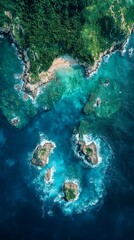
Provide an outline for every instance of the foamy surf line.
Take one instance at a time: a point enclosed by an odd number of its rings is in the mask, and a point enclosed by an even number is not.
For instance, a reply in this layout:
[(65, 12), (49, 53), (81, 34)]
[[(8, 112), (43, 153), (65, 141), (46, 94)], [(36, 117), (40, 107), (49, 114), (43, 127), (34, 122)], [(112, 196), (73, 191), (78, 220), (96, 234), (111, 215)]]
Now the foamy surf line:
[(92, 168), (98, 167), (102, 161), (102, 157), (100, 153), (100, 148), (101, 150), (100, 143), (100, 139), (94, 139), (91, 134), (87, 135), (88, 134), (83, 135), (83, 139), (86, 144), (86, 145), (90, 145), (93, 141), (95, 143), (97, 147), (98, 163), (94, 165), (89, 163), (86, 159), (85, 156), (80, 155), (78, 151), (78, 145), (77, 147), (79, 140), (79, 134), (77, 134), (73, 136), (72, 139), (72, 148), (74, 152), (77, 157), (83, 160), (83, 161), (86, 165), (91, 167)]
[(104, 62), (108, 63), (110, 57), (118, 51), (120, 51), (123, 57), (126, 52), (126, 50), (130, 40), (130, 35), (126, 40), (123, 45), (122, 50), (118, 49), (116, 49), (110, 52), (111, 53), (106, 53), (105, 55), (105, 52), (100, 60), (96, 60), (96, 61), (93, 67), (93, 71), (92, 69), (91, 72), (90, 72), (88, 77), (86, 78), (90, 78), (97, 74), (100, 67), (103, 61), (106, 61)]

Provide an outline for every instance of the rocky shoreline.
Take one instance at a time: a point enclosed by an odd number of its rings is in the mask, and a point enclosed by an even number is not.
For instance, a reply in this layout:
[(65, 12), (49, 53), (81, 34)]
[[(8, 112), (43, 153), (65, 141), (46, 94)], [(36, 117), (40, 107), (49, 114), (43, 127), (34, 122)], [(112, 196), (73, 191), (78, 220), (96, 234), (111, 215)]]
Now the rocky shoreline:
[[(127, 36), (127, 38), (125, 40), (121, 41), (119, 41), (113, 44), (113, 45), (109, 50), (108, 48), (105, 52), (101, 52), (100, 55), (99, 59), (96, 60), (93, 66), (90, 65), (86, 63), (80, 63), (80, 65), (82, 65), (85, 69), (85, 75), (88, 77), (90, 77), (92, 73), (94, 73), (98, 68), (104, 56), (108, 55), (118, 50), (122, 51), (127, 41), (129, 36)], [(134, 25), (130, 31), (130, 35), (129, 33), (130, 37), (134, 32)]]
[(31, 84), (30, 81), (31, 80), (30, 73), (30, 62), (27, 51), (22, 49), (18, 44), (15, 39), (12, 33), (11, 27), (6, 28), (4, 27), (0, 27), (0, 34), (1, 34), (7, 37), (8, 39), (11, 44), (13, 43), (15, 46), (16, 47), (18, 56), (24, 63), (25, 68), (23, 73), (21, 77), (23, 81), (23, 85), (22, 90), (23, 91), (27, 94), (29, 94), (33, 96), (34, 99), (37, 95), (37, 93), (39, 85), (38, 83), (35, 87), (35, 84)]
[[(34, 84), (31, 83), (30, 66), (30, 62), (27, 51), (20, 48), (20, 47), (16, 41), (13, 36), (12, 31), (10, 28), (6, 28), (2, 27), (1, 29), (0, 27), (0, 33), (7, 36), (8, 37), (10, 42), (15, 44), (16, 47), (18, 52), (18, 56), (24, 63), (25, 67), (24, 71), (22, 75), (23, 84), (22, 91), (23, 91), (27, 94), (31, 95), (34, 99), (36, 98), (39, 87), (43, 86), (53, 78), (54, 78), (54, 70), (50, 72), (51, 66), (48, 70), (48, 71), (40, 73), (39, 75), (40, 81)], [(85, 75), (86, 77), (90, 77), (92, 73), (96, 71), (98, 68), (102, 59), (105, 55), (110, 54), (116, 51), (117, 50), (123, 50), (123, 48), (127, 41), (127, 39), (123, 40), (125, 41), (120, 41), (115, 43), (111, 48), (107, 50), (103, 53), (100, 53), (100, 55), (99, 59), (96, 60), (93, 66), (92, 66), (85, 62), (80, 62), (77, 58), (73, 60), (75, 61), (75, 62), (85, 68)], [(130, 31), (130, 36), (134, 31), (134, 25)], [(45, 81), (41, 81), (44, 76), (45, 73)], [(69, 65), (71, 68), (71, 63)]]

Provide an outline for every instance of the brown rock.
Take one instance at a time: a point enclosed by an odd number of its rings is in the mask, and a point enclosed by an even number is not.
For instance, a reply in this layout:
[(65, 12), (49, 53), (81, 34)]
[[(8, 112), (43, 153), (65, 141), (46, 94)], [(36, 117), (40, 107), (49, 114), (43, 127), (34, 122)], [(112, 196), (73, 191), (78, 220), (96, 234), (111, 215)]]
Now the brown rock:
[(73, 182), (65, 182), (63, 188), (63, 189), (65, 196), (65, 200), (68, 201), (72, 201), (76, 199), (78, 195), (79, 191), (78, 193), (78, 184), (77, 184)]
[(98, 163), (97, 148), (95, 143), (93, 142), (87, 145), (86, 144), (85, 142), (81, 142), (79, 141), (78, 143), (80, 152), (85, 155), (86, 160), (91, 163), (93, 164), (91, 165), (96, 165)]
[(11, 124), (14, 126), (18, 126), (18, 125), (20, 121), (21, 120), (17, 117), (16, 117), (11, 120)]
[(25, 101), (26, 100), (28, 99), (28, 96), (25, 92), (23, 97)]
[(39, 145), (36, 149), (33, 155), (32, 163), (37, 166), (43, 167), (44, 166), (47, 164), (48, 164), (49, 158), (49, 156), (51, 152), (54, 147), (54, 145), (50, 142), (46, 142), (43, 146)]
[(44, 177), (46, 182), (50, 182), (52, 180), (52, 176), (53, 170), (52, 168), (49, 168), (45, 174), (45, 176)]

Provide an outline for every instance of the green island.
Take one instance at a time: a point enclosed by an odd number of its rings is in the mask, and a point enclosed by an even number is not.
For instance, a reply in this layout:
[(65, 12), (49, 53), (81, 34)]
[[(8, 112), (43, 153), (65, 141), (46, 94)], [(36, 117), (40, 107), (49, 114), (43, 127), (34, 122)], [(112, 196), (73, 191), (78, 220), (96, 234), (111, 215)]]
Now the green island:
[(24, 51), (25, 59), (27, 59), (27, 54), (30, 61), (27, 65), (31, 75), (31, 82), (36, 83), (39, 79), (39, 73), (48, 70), (54, 59), (67, 53), (74, 58), (78, 58), (80, 62), (84, 63), (85, 62), (90, 65), (93, 65), (95, 61), (99, 59), (100, 54), (111, 48), (114, 44), (123, 43), (132, 30), (134, 19), (134, 6), (132, 1), (122, 0), (106, 0), (102, 1), (90, 0), (64, 0), (66, 1), (58, 0), (33, 0), (21, 0), (23, 1), (15, 0), (14, 1), (8, 0), (0, 2), (0, 29), (11, 33), (18, 46)]
[(51, 142), (47, 142), (43, 145), (44, 146), (40, 145), (36, 148), (34, 152), (32, 161), (33, 165), (41, 167), (46, 166), (44, 165), (48, 164), (49, 160), (49, 156), (51, 152), (54, 147), (54, 146)]
[(65, 195), (65, 199), (67, 202), (72, 201), (76, 199), (78, 195), (78, 184), (77, 184), (73, 182), (65, 182), (63, 188), (64, 193)]
[(98, 163), (98, 154), (97, 147), (95, 143), (96, 142), (92, 142), (88, 144), (83, 141), (79, 141), (78, 143), (78, 147), (80, 154), (82, 154), (85, 158), (85, 159), (87, 162), (92, 164), (93, 165), (97, 165)]

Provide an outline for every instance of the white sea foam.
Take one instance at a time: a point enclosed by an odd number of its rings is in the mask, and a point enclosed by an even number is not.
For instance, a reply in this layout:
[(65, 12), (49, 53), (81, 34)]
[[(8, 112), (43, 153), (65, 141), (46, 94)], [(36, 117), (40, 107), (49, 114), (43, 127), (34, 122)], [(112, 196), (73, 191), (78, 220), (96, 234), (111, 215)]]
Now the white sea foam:
[(103, 61), (107, 63), (109, 59), (112, 55), (113, 54), (117, 51), (113, 51), (115, 52), (112, 52), (109, 54), (104, 55), (100, 61), (98, 61), (96, 69), (90, 73), (89, 78), (93, 77), (94, 75), (98, 74), (98, 71)]
[(89, 76), (88, 79), (89, 79), (95, 75), (96, 73), (97, 75), (98, 69), (97, 69), (93, 71), (92, 71)]
[(134, 48), (130, 48), (128, 51), (129, 57), (132, 57), (133, 56)]
[(130, 37), (126, 40), (126, 42), (123, 47), (123, 51), (122, 49), (121, 52), (122, 56), (124, 56), (126, 52), (127, 47), (129, 43)]
[(0, 39), (4, 39), (4, 35), (2, 34), (0, 34)]
[(126, 52), (126, 48), (123, 48), (122, 52), (121, 50), (121, 55), (124, 56)]
[(78, 134), (73, 136), (73, 142), (72, 140), (73, 147), (72, 147), (75, 154), (78, 158), (82, 159), (85, 164), (93, 168), (98, 167), (102, 161), (102, 157), (100, 153), (101, 148), (100, 147), (100, 139), (98, 138), (93, 138), (92, 134), (85, 134), (83, 135), (83, 139), (87, 146), (88, 145), (92, 143), (92, 142), (96, 142), (95, 143), (97, 147), (98, 159), (98, 163), (95, 165), (94, 165), (91, 163), (90, 163), (86, 160), (84, 155), (80, 155), (77, 148), (77, 143), (79, 140), (79, 136)]
[(89, 202), (89, 205), (92, 206), (96, 205), (98, 203), (99, 199), (95, 199), (94, 201)]
[(25, 68), (25, 64), (23, 64), (23, 71), (25, 71), (26, 67)]
[(15, 73), (14, 76), (15, 79), (18, 79), (22, 76), (19, 74)]
[(53, 147), (51, 151), (52, 154), (53, 152), (53, 151), (56, 147), (56, 145), (53, 141), (45, 139), (42, 138), (41, 142), (40, 143), (37, 147), (40, 145), (42, 146), (46, 143), (52, 143)]
[(104, 61), (105, 62), (107, 63), (111, 55), (112, 54), (107, 54), (103, 57)]

